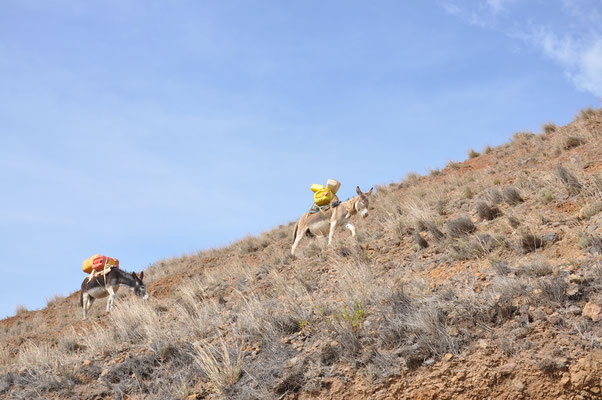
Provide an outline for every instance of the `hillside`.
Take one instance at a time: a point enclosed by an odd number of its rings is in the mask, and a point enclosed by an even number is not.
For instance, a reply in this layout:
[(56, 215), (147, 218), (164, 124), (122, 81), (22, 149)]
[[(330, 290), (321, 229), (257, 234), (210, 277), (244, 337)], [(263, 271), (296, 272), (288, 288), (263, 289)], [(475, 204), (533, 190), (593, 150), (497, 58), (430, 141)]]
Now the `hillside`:
[(151, 299), (144, 302), (125, 289), (119, 292), (115, 309), (107, 316), (103, 299), (95, 304), (87, 321), (82, 321), (78, 293), (52, 300), (44, 310), (18, 312), (16, 316), (0, 321), (0, 397), (13, 399), (52, 398), (198, 399), (203, 398), (267, 399), (470, 399), (499, 398), (593, 399), (602, 396), (602, 110), (585, 109), (568, 126), (543, 125), (541, 134), (517, 133), (509, 144), (470, 153), (468, 161), (452, 163), (425, 176), (410, 174), (403, 182), (375, 187), (367, 218), (352, 217), (359, 235), (353, 239), (346, 230), (338, 230), (330, 248), (322, 238), (303, 240), (295, 256), (289, 255), (294, 222), (255, 237), (247, 237), (227, 247), (157, 262), (144, 272)]

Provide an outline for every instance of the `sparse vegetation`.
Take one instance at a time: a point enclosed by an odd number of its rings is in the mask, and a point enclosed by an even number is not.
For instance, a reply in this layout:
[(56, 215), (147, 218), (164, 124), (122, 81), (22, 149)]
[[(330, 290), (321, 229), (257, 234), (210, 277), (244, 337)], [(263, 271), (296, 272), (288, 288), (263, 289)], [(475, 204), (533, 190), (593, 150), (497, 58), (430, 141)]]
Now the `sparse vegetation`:
[(16, 308), (15, 314), (16, 316), (20, 316), (25, 314), (29, 311), (28, 310), (24, 305), (17, 305)]
[(556, 132), (557, 128), (557, 127), (554, 123), (548, 122), (550, 123), (546, 123), (542, 126), (542, 130), (545, 134), (549, 134), (548, 135), (553, 133)]
[[(602, 252), (600, 156), (599, 111), (591, 110), (566, 127), (543, 125), (544, 135), (517, 133), (513, 144), (483, 149), (483, 154), (496, 153), (477, 162), (455, 163), (427, 177), (409, 173), (403, 184), (380, 185), (373, 196), (369, 217), (353, 219), (358, 231), (357, 239), (341, 234), (330, 247), (322, 237), (310, 242), (293, 258), (289, 253), (294, 222), (257, 236), (247, 237), (226, 247), (158, 261), (145, 270), (151, 297), (146, 303), (123, 292), (116, 308), (108, 315), (98, 306), (89, 321), (82, 322), (76, 295), (48, 299), (48, 309), (40, 311), (17, 310), (17, 316), (0, 322), (0, 398), (79, 398), (84, 391), (89, 398), (197, 398), (268, 399), (300, 397), (338, 398), (368, 381), (383, 392), (402, 381), (406, 396), (420, 398), (425, 387), (444, 387), (456, 398), (478, 387), (482, 397), (504, 397), (520, 386), (508, 377), (530, 376), (535, 383), (523, 384), (523, 397), (591, 395), (596, 385), (572, 378), (586, 371), (596, 377), (593, 365), (581, 361), (601, 351), (599, 321), (594, 321), (597, 301), (602, 293)], [(585, 141), (567, 152), (562, 146), (571, 136)], [(565, 376), (571, 379), (565, 385), (558, 382)], [(561, 151), (557, 159), (551, 158), (557, 148)]]
[(475, 232), (477, 228), (472, 221), (469, 216), (464, 216), (448, 221), (447, 226), (447, 230), (451, 237), (460, 237), (460, 236)]
[(477, 152), (470, 148), (467, 154), (468, 154), (469, 159), (472, 159), (480, 156), (480, 153)]

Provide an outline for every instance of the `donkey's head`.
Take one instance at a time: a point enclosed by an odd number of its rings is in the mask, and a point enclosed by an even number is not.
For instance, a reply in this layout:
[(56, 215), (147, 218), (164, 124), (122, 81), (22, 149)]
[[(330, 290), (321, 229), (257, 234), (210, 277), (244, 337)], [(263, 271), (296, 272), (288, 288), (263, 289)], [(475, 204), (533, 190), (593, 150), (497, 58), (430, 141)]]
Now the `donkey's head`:
[(364, 193), (363, 194), (361, 190), (358, 185), (356, 188), (356, 192), (358, 193), (359, 198), (355, 206), (357, 212), (363, 216), (361, 217), (365, 217), (368, 215), (369, 203), (368, 196), (372, 193), (373, 189), (372, 187), (368, 192)]
[(132, 276), (134, 280), (134, 286), (132, 286), (132, 288), (136, 296), (140, 297), (145, 300), (149, 298), (145, 284), (143, 282), (144, 272), (140, 272), (138, 276), (135, 272), (132, 272)]

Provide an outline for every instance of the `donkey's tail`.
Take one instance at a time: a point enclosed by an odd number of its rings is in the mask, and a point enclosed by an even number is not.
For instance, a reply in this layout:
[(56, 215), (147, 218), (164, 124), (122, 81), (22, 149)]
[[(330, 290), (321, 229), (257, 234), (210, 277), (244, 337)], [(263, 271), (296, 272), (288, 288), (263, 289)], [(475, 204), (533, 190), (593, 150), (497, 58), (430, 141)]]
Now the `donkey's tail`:
[(293, 233), (293, 242), (294, 244), (297, 235), (298, 227), (299, 223), (298, 221), (295, 225)]

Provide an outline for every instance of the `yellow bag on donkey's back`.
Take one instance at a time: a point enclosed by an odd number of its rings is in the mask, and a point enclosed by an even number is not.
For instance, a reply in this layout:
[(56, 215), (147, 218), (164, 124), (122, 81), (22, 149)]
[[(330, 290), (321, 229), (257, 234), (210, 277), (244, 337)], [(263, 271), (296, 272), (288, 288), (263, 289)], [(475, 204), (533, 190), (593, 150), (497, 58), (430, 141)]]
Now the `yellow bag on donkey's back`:
[(311, 189), (314, 193), (314, 201), (316, 205), (321, 206), (328, 204), (332, 201), (334, 195), (332, 191), (322, 185), (316, 184), (312, 184)]

